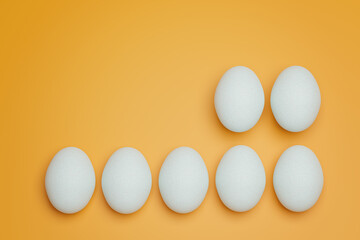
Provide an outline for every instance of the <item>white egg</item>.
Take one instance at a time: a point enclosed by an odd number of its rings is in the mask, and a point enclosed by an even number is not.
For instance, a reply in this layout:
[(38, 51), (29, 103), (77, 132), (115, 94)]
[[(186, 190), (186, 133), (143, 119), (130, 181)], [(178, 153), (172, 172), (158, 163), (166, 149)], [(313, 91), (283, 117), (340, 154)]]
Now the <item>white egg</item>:
[(255, 73), (247, 67), (238, 66), (230, 69), (223, 75), (216, 89), (214, 102), (217, 114), (222, 124), (228, 129), (234, 132), (243, 132), (252, 128), (258, 121), (263, 111), (264, 105), (264, 92), (261, 84)]
[(207, 169), (203, 160), (198, 152), (188, 147), (181, 147), (174, 150), (168, 155), (161, 168), (159, 176), (159, 187), (161, 195), (165, 203), (169, 208), (178, 213), (188, 213), (193, 211), (200, 206), (205, 197), (208, 189), (209, 179)]
[(271, 107), (275, 118), (281, 127), (291, 132), (298, 132), (307, 129), (315, 120), (318, 114), (320, 108), (321, 102), (320, 90), (316, 81), (312, 74), (305, 68), (298, 66), (293, 66), (285, 69), (278, 77), (272, 89), (271, 96)]
[(149, 166), (143, 155), (136, 149), (128, 147), (124, 147), (116, 151), (109, 159), (103, 171), (102, 178), (102, 187), (103, 193), (107, 202), (112, 209), (120, 213), (129, 214), (137, 211), (144, 205), (150, 193), (152, 184), (152, 179)]
[(216, 187), (220, 198), (224, 204), (226, 206), (230, 209), (237, 212), (243, 212), (252, 209), (259, 201), (264, 191), (266, 180), (264, 167), (259, 157), (255, 151), (249, 147), (240, 145), (228, 150), (223, 157), (218, 166), (216, 174)]
[(91, 162), (87, 155), (80, 149), (73, 147), (68, 147), (59, 151), (54, 157), (50, 163), (47, 170), (45, 180), (45, 185), (47, 194), (50, 201), (55, 208), (60, 211), (68, 214), (75, 213), (83, 209), (87, 205), (93, 194), (95, 187), (95, 173)]
[(279, 200), (283, 206), (292, 211), (297, 212), (305, 211), (312, 207), (317, 201), (322, 191), (323, 185), (323, 174), (321, 166), (315, 154), (307, 147), (299, 145), (296, 145), (289, 148), (282, 154), (277, 163), (274, 171), (273, 180), (274, 189)]

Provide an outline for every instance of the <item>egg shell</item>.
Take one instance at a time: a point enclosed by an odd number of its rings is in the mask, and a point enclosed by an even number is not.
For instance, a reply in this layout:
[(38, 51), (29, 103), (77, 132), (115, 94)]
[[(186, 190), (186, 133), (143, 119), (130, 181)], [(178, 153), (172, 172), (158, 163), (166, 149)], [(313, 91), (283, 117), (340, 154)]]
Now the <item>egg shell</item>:
[(291, 132), (300, 132), (310, 127), (317, 117), (321, 103), (320, 89), (314, 77), (306, 68), (298, 66), (293, 66), (285, 69), (278, 77), (273, 86), (271, 94), (271, 109), (276, 120), (281, 127)]
[(45, 180), (45, 186), (48, 197), (54, 207), (61, 212), (69, 214), (75, 213), (83, 209), (88, 204), (93, 194), (95, 187), (95, 173), (91, 162), (87, 155), (81, 150), (75, 147), (68, 147), (61, 150), (54, 156), (47, 169)]
[(302, 212), (311, 208), (317, 201), (322, 191), (324, 179), (321, 166), (315, 154), (307, 147), (299, 145), (296, 145), (289, 148), (282, 154), (277, 163), (274, 171), (273, 180), (274, 189), (279, 200), (283, 206), (292, 211), (297, 212)]
[(172, 151), (165, 160), (161, 168), (159, 176), (159, 187), (161, 195), (165, 203), (169, 208), (178, 213), (188, 213), (193, 211), (199, 207), (205, 198), (208, 188), (209, 181), (208, 172), (204, 162), (199, 153), (193, 149), (188, 147), (180, 147)]
[(258, 155), (254, 150), (247, 146), (240, 145), (238, 146), (234, 146), (225, 153), (218, 166), (216, 173), (216, 187), (220, 198), (226, 207), (236, 212), (243, 212), (252, 209), (260, 200), (265, 188), (266, 180), (264, 167)]
[(149, 166), (145, 158), (140, 151), (129, 147), (124, 147), (116, 151), (109, 159), (103, 171), (102, 178), (102, 189), (106, 200), (110, 207), (117, 212), (124, 214), (129, 214), (138, 211), (146, 202), (150, 193), (152, 184), (152, 178)]
[(242, 66), (238, 66), (230, 69), (224, 74), (217, 86), (214, 100), (216, 112), (221, 123), (228, 129), (234, 132), (243, 132), (252, 128), (258, 121), (264, 109), (264, 92), (261, 84), (255, 73), (249, 68)]

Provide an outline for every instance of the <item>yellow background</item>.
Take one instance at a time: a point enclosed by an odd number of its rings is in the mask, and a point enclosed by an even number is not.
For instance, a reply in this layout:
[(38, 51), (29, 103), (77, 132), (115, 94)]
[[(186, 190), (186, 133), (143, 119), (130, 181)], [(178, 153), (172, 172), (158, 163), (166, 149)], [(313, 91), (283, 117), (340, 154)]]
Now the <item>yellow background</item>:
[[(360, 96), (360, 5), (355, 1), (220, 1), (0, 1), (0, 107), (1, 195), (0, 199), (1, 239), (237, 239), (360, 239), (360, 176), (359, 172)], [(313, 149), (322, 164), (325, 180), (323, 192), (315, 207), (304, 213), (293, 213), (285, 209), (278, 201), (273, 190), (272, 175), (277, 160), (284, 150), (293, 144), (301, 144)], [(191, 214), (179, 215), (169, 210), (162, 201), (157, 184), (159, 169), (167, 154), (175, 148), (183, 145), (192, 147), (202, 154), (211, 178), (208, 193), (201, 207)], [(139, 149), (148, 160), (153, 175), (153, 187), (147, 202), (139, 212), (131, 215), (122, 215), (115, 212), (107, 205), (101, 191), (101, 174), (107, 160), (114, 151), (126, 145)], [(67, 215), (57, 212), (48, 201), (44, 187), (44, 176), (49, 163), (56, 152), (67, 146), (76, 146), (85, 151), (92, 161), (96, 174), (96, 189), (88, 206), (78, 214)], [(240, 144), (251, 146), (259, 155), (266, 169), (267, 183), (262, 199), (254, 209), (246, 213), (234, 213), (224, 207), (217, 195), (214, 182), (216, 168), (223, 154), (231, 147)], [(279, 127), (273, 117), (269, 103), (271, 88), (279, 73), (290, 65), (300, 65), (309, 69), (318, 81), (322, 96), (322, 105), (317, 120), (308, 130), (300, 133), (289, 133)], [(222, 126), (215, 113), (213, 99), (216, 86), (225, 71), (236, 65), (248, 66), (257, 74), (264, 88), (266, 99), (265, 108), (260, 120), (254, 128), (244, 133), (232, 133)]]

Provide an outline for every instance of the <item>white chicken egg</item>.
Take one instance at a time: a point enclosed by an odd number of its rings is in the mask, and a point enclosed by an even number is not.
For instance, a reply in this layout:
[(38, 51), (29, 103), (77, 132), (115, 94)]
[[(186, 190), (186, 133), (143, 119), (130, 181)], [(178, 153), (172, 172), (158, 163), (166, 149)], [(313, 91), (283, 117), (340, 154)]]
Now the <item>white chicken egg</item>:
[(264, 191), (266, 180), (264, 167), (259, 157), (255, 151), (249, 147), (241, 145), (230, 148), (225, 154), (218, 165), (216, 176), (216, 187), (220, 198), (226, 207), (236, 212), (243, 212), (252, 209), (259, 201)]
[(137, 211), (144, 205), (150, 193), (152, 184), (152, 179), (149, 166), (144, 156), (136, 149), (128, 147), (124, 147), (116, 151), (109, 159), (103, 171), (102, 178), (102, 187), (103, 193), (107, 202), (112, 209), (123, 214), (129, 214)]
[(165, 203), (169, 208), (178, 213), (188, 213), (193, 211), (198, 208), (205, 198), (208, 188), (209, 181), (208, 172), (204, 162), (199, 153), (193, 149), (188, 147), (179, 147), (170, 153), (165, 160), (161, 168), (159, 176), (159, 187), (161, 195)]
[(75, 213), (83, 209), (87, 205), (93, 194), (95, 187), (95, 173), (91, 162), (87, 155), (80, 149), (73, 147), (68, 147), (59, 151), (54, 157), (50, 163), (47, 170), (45, 180), (45, 185), (47, 194), (50, 201), (55, 208), (61, 212), (69, 214)]
[(315, 154), (307, 147), (299, 145), (296, 145), (289, 148), (282, 154), (277, 163), (274, 171), (273, 180), (274, 189), (279, 200), (283, 206), (292, 211), (297, 212), (305, 211), (312, 207), (317, 201), (322, 191), (323, 185), (323, 174), (321, 166)]
[(320, 108), (321, 100), (320, 91), (317, 82), (311, 73), (303, 67), (297, 66), (293, 66), (285, 69), (278, 77), (272, 89), (271, 96), (271, 107), (274, 117), (281, 127), (291, 132), (300, 132), (310, 127), (317, 117)]
[(243, 66), (238, 66), (230, 69), (224, 74), (217, 86), (214, 100), (216, 112), (222, 124), (228, 129), (234, 132), (243, 132), (252, 128), (258, 121), (264, 109), (264, 92), (261, 84), (258, 78), (254, 72), (248, 68)]

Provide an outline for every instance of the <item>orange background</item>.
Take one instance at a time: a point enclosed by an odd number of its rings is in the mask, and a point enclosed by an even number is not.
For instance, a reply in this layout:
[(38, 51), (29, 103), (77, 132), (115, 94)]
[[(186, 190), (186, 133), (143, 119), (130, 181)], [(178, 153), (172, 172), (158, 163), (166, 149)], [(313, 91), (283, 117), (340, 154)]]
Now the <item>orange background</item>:
[[(0, 121), (1, 183), (1, 239), (233, 239), (360, 239), (360, 176), (359, 172), (360, 96), (360, 4), (355, 1), (231, 1), (78, 1), (0, 1), (0, 93), (1, 115)], [(284, 150), (293, 144), (301, 144), (309, 147), (316, 153), (323, 167), (325, 182), (323, 192), (315, 207), (304, 213), (293, 213), (285, 209), (278, 201), (273, 190), (272, 175), (277, 160)], [(107, 160), (114, 151), (126, 145), (139, 149), (148, 160), (153, 175), (153, 187), (146, 205), (134, 215), (122, 215), (114, 212), (106, 203), (101, 190), (101, 174)], [(157, 184), (159, 169), (167, 154), (175, 148), (183, 145), (192, 147), (201, 154), (208, 168), (210, 179), (208, 194), (200, 208), (191, 214), (179, 215), (169, 210), (162, 201)], [(224, 207), (217, 195), (214, 182), (216, 168), (223, 154), (231, 147), (240, 144), (251, 146), (259, 155), (266, 169), (267, 183), (262, 199), (254, 209), (246, 213), (234, 213)], [(49, 163), (56, 152), (67, 146), (76, 146), (85, 151), (92, 161), (96, 174), (96, 189), (88, 206), (78, 214), (66, 215), (55, 210), (48, 201), (44, 186), (44, 176)], [(309, 69), (318, 81), (322, 96), (322, 105), (317, 120), (308, 130), (300, 133), (289, 133), (279, 127), (272, 115), (269, 103), (272, 85), (281, 71), (290, 65), (300, 65)], [(265, 108), (260, 120), (254, 128), (244, 133), (232, 133), (222, 126), (215, 113), (213, 99), (216, 86), (225, 71), (236, 65), (248, 66), (257, 74), (264, 88), (266, 99)]]

